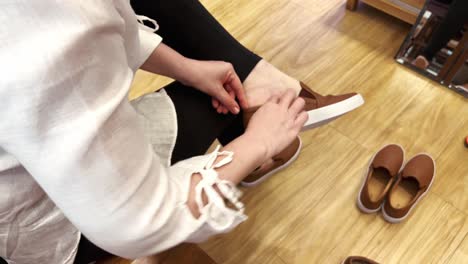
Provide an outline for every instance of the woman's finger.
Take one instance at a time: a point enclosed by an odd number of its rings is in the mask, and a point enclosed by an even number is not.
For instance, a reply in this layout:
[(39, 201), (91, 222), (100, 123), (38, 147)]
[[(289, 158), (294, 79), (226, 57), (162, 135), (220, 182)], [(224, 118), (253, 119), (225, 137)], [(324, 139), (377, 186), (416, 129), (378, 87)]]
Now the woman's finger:
[(280, 100), (279, 104), (289, 109), (289, 108), (294, 100), (297, 96), (295, 91), (291, 89), (289, 89), (280, 97)]
[(223, 113), (224, 112), (226, 108), (223, 106), (221, 105), (217, 108), (219, 109), (219, 113)]
[(227, 114), (227, 112), (230, 111), (221, 104), (220, 103), (217, 99), (213, 98), (212, 99), (212, 104), (214, 108), (215, 108), (218, 113), (222, 113)]
[(295, 99), (289, 109), (290, 114), (294, 117), (292, 118), (296, 118), (298, 114), (302, 111), (303, 111), (305, 104), (305, 102), (303, 98), (302, 98), (299, 97)]
[(236, 96), (236, 95), (231, 86), (229, 84), (227, 85), (226, 86), (226, 91), (228, 92), (229, 96), (235, 100)]
[(226, 107), (230, 112), (234, 114), (238, 114), (240, 111), (239, 105), (237, 103), (234, 99), (235, 98), (231, 98), (230, 96), (224, 88), (225, 87), (220, 87), (219, 91), (220, 91), (216, 97), (224, 107)]
[(307, 121), (309, 117), (307, 112), (305, 111), (303, 111), (299, 113), (295, 120), (294, 125), (294, 127), (298, 130), (296, 131), (300, 131), (304, 125)]
[(212, 98), (212, 105), (216, 110), (218, 108), (220, 104), (219, 105), (219, 101), (215, 98)]
[(242, 109), (246, 109), (249, 108), (249, 105), (248, 105), (245, 93), (244, 88), (237, 74), (234, 71), (231, 73), (229, 85), (234, 92), (235, 95)]

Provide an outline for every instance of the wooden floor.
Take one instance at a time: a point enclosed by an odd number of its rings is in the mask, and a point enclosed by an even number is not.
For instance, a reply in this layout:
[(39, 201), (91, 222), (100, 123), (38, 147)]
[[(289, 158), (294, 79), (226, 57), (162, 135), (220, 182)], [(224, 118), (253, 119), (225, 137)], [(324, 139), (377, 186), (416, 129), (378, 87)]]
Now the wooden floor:
[[(304, 145), (299, 159), (287, 169), (258, 187), (247, 191), (245, 197), (249, 219), (231, 233), (211, 240), (201, 246), (216, 262), (229, 264), (256, 263), (286, 264), (293, 263), (339, 263), (349, 255), (363, 255), (384, 263), (468, 263), (468, 150), (462, 146), (463, 139), (468, 133), (468, 100), (431, 81), (424, 78), (395, 63), (393, 57), (411, 26), (362, 4), (356, 12), (345, 11), (345, 0), (203, 0), (205, 5), (240, 42), (295, 78), (303, 81), (321, 93), (340, 93), (354, 91), (361, 93), (367, 102), (363, 107), (326, 126), (302, 134)], [(429, 152), (437, 161), (437, 175), (433, 188), (406, 222), (394, 225), (386, 223), (380, 214), (364, 215), (354, 205), (366, 164), (374, 152), (386, 143), (398, 143), (405, 147), (408, 157), (420, 152)], [(140, 72), (135, 81), (134, 97), (168, 81)]]

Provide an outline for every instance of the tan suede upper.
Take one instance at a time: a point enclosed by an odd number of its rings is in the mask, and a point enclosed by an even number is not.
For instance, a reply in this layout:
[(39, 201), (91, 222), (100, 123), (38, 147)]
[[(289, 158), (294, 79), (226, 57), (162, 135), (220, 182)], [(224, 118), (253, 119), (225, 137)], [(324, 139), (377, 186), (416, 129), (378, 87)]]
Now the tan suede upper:
[[(363, 185), (362, 190), (360, 196), (361, 203), (367, 208), (373, 210), (378, 209), (381, 205), (391, 187), (394, 180), (397, 176), (403, 164), (404, 158), (404, 152), (402, 148), (398, 145), (391, 144), (386, 146), (379, 151), (374, 157), (370, 164), (367, 176)], [(378, 199), (374, 200), (371, 199), (369, 193), (369, 182), (374, 173), (375, 169), (385, 169), (390, 177), (383, 192), (379, 195)]]
[[(314, 91), (309, 87), (305, 84), (301, 82), (300, 84), (302, 88), (298, 96), (305, 100), (305, 105), (304, 110), (308, 111), (334, 104), (347, 99), (353, 96), (357, 95), (357, 93), (351, 93), (339, 95), (328, 95), (324, 96)], [(259, 107), (254, 107), (243, 111), (243, 115), (244, 125), (246, 126), (252, 115), (257, 111)]]
[(289, 146), (280, 153), (274, 157), (273, 158), (273, 162), (264, 164), (258, 168), (243, 180), (245, 182), (254, 182), (268, 173), (277, 168), (283, 165), (289, 161), (296, 153), (300, 146), (300, 139), (296, 138), (290, 146)]
[[(356, 93), (352, 93), (341, 95), (335, 96), (331, 95), (323, 96), (315, 92), (308, 86), (301, 82), (301, 86), (302, 88), (298, 96), (301, 97), (305, 100), (305, 105), (304, 110), (308, 111), (312, 110), (342, 101), (356, 95)], [(287, 162), (295, 155), (297, 151), (300, 146), (300, 140), (298, 137), (294, 142), (279, 154), (273, 158), (273, 162), (268, 163), (263, 165), (256, 170), (243, 180), (245, 182), (254, 182), (263, 176), (275, 169), (281, 166)], [(251, 118), (258, 109), (260, 107), (255, 107), (243, 111), (243, 119), (244, 125), (246, 128)]]
[(341, 101), (345, 100), (353, 96), (357, 95), (357, 93), (351, 93), (339, 95), (328, 95), (324, 96), (317, 93), (305, 84), (301, 82), (300, 84), (301, 84), (302, 89), (299, 94), (299, 97), (303, 98), (306, 102), (305, 110), (307, 111), (337, 103)]
[[(298, 136), (289, 146), (277, 155), (272, 158), (272, 162), (264, 164), (258, 168), (248, 176), (242, 181), (250, 183), (256, 181), (268, 173), (281, 166), (288, 162), (296, 153), (300, 147), (301, 142)], [(257, 111), (259, 107), (256, 107), (243, 111), (243, 119), (244, 125), (246, 128), (250, 120), (253, 115)]]
[(345, 264), (379, 264), (379, 263), (370, 259), (360, 256), (350, 256), (342, 263)]
[[(429, 155), (425, 154), (419, 154), (410, 160), (405, 166), (402, 171), (400, 176), (390, 190), (388, 194), (388, 198), (384, 205), (385, 212), (391, 217), (396, 218), (403, 218), (410, 212), (411, 208), (415, 206), (421, 197), (423, 195), (427, 192), (435, 174), (435, 165), (433, 159)], [(419, 189), (411, 201), (405, 206), (398, 208), (391, 204), (392, 196), (395, 195), (396, 190), (403, 181), (408, 179), (412, 179), (416, 180), (419, 186)]]

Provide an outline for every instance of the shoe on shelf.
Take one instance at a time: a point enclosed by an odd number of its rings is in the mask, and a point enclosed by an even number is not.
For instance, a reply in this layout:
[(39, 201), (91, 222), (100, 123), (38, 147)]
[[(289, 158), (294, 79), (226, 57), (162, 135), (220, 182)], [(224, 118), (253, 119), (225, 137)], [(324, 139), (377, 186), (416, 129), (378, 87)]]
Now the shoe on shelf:
[(360, 256), (350, 256), (344, 260), (343, 264), (379, 264), (379, 263), (370, 259)]
[(391, 223), (399, 223), (408, 217), (411, 212), (419, 202), (428, 192), (435, 178), (435, 162), (433, 158), (427, 154), (422, 153), (415, 156), (406, 163), (400, 174), (400, 175), (390, 190), (386, 200), (382, 209), (383, 215), (385, 220)]
[(360, 210), (365, 213), (374, 213), (380, 210), (386, 197), (397, 177), (402, 167), (404, 160), (404, 150), (400, 145), (394, 144), (389, 144), (380, 149), (371, 159), (357, 198), (357, 205)]
[(430, 64), (429, 62), (424, 56), (420, 55), (418, 56), (417, 56), (415, 60), (413, 60), (411, 64), (416, 67), (422, 70), (426, 70), (429, 66)]
[(264, 181), (270, 177), (274, 174), (280, 171), (290, 165), (299, 155), (302, 146), (302, 142), (299, 136), (289, 146), (280, 153), (274, 157), (273, 157), (271, 161), (264, 164), (259, 167), (253, 172), (248, 176), (241, 181), (241, 185), (245, 187), (252, 187), (257, 185)]
[(324, 96), (314, 91), (308, 86), (301, 82), (301, 90), (298, 96), (305, 100), (305, 109), (307, 112), (309, 117), (302, 130), (303, 131), (321, 126), (359, 107), (364, 104), (364, 99), (359, 93), (350, 93), (339, 95), (328, 95)]
[(463, 96), (468, 97), (468, 84), (465, 84), (461, 85), (453, 85), (455, 91), (456, 91), (462, 94)]

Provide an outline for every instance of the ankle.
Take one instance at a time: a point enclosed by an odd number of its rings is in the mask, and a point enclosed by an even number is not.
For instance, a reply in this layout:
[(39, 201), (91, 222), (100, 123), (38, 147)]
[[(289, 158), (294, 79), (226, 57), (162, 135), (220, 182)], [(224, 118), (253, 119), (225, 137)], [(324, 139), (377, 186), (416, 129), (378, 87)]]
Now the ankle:
[(252, 107), (261, 105), (267, 101), (271, 96), (284, 93), (286, 90), (291, 89), (295, 90), (298, 95), (301, 89), (300, 82), (286, 74), (275, 67), (271, 64), (264, 60), (261, 60), (255, 67), (243, 83), (249, 105)]

